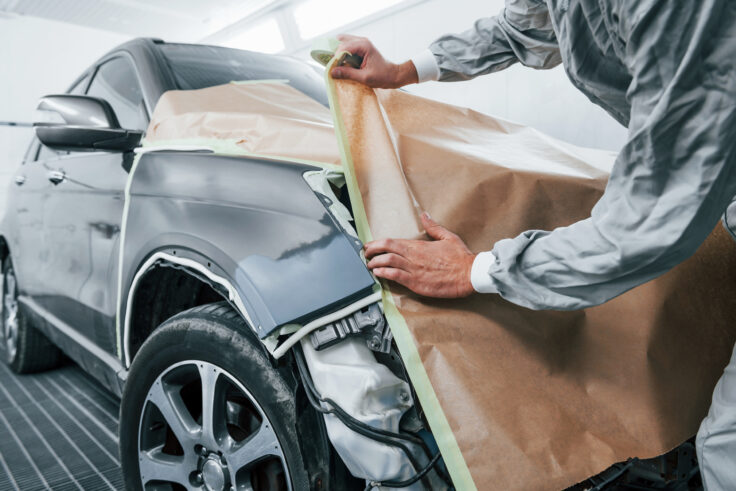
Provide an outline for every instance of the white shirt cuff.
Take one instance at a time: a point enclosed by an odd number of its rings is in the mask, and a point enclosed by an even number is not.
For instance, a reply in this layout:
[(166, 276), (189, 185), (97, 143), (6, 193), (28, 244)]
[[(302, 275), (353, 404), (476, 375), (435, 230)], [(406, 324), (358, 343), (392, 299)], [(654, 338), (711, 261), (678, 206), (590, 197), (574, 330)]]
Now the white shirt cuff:
[(496, 256), (490, 251), (478, 253), (474, 261), (471, 270), (471, 283), (476, 292), (483, 293), (498, 293), (497, 289), (494, 285), (489, 271), (492, 264), (496, 261)]
[(440, 70), (434, 55), (429, 49), (425, 49), (410, 59), (416, 68), (419, 83), (430, 81), (437, 81), (440, 76)]

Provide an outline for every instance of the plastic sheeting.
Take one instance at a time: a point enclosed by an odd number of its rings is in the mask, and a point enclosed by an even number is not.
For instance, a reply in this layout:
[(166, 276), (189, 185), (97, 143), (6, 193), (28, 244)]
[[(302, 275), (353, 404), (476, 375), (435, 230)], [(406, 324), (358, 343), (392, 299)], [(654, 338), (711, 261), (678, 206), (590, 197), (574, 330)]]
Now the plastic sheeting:
[[(419, 398), (455, 482), (460, 489), (562, 489), (599, 472), (614, 463), (635, 456), (643, 458), (660, 455), (696, 433), (701, 419), (706, 415), (714, 386), (728, 360), (736, 335), (736, 246), (720, 225), (692, 258), (668, 273), (598, 307), (574, 312), (532, 311), (507, 302), (497, 295), (478, 295), (456, 300), (422, 298), (395, 284), (387, 282), (384, 308)], [(362, 240), (424, 237), (418, 216), (425, 210), (437, 221), (461, 236), (473, 251), (489, 250), (496, 241), (532, 229), (550, 230), (586, 218), (603, 191), (614, 155), (569, 146), (525, 127), (393, 90), (373, 90), (350, 81), (333, 81), (328, 77), (332, 104), (356, 221)]]

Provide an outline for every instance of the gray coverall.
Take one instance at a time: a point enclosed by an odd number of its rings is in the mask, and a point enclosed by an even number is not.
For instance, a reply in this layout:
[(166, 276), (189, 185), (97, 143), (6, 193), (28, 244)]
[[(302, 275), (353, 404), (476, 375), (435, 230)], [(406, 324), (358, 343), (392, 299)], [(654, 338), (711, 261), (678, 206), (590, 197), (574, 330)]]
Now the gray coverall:
[[(532, 230), (494, 244), (495, 261), (487, 271), (498, 293), (510, 301), (533, 309), (578, 309), (599, 304), (662, 274), (692, 255), (714, 228), (736, 193), (736, 0), (509, 0), (499, 16), (478, 20), (473, 28), (459, 35), (445, 35), (430, 46), (444, 81), (464, 80), (505, 68), (517, 62), (542, 70), (562, 63), (573, 84), (628, 129), (628, 140), (616, 160), (605, 192), (588, 219), (551, 231)], [(697, 450), (706, 489), (736, 490), (736, 352), (715, 390), (711, 410), (700, 429), (697, 440)]]

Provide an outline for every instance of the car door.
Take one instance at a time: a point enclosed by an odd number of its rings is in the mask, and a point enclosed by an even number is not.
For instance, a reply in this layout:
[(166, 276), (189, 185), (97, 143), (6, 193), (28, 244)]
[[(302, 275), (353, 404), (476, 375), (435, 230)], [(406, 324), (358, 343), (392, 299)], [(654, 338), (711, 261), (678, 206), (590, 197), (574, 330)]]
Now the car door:
[[(125, 186), (133, 158), (132, 152), (93, 151), (68, 153), (43, 161), (51, 187), (44, 209), (44, 236), (49, 255), (44, 273), (49, 293), (44, 300), (44, 307), (63, 322), (69, 325), (107, 351), (115, 353), (114, 325), (116, 310), (117, 265)], [(101, 63), (94, 74), (86, 94), (107, 100), (115, 112), (121, 127), (128, 129), (145, 130), (148, 120), (140, 83), (132, 58), (121, 53)]]
[(44, 293), (44, 284), (42, 280), (41, 267), (45, 252), (43, 246), (43, 209), (48, 196), (48, 189), (45, 169), (37, 160), (40, 147), (39, 141), (34, 137), (21, 164), (13, 175), (12, 184), (9, 185), (5, 223), (7, 238), (10, 242), (11, 255), (20, 294), (35, 297)]
[[(44, 298), (47, 294), (44, 270), (48, 256), (48, 250), (44, 244), (43, 220), (45, 206), (51, 187), (48, 177), (48, 170), (43, 163), (48, 159), (58, 157), (59, 153), (42, 145), (34, 135), (23, 161), (14, 174), (7, 201), (6, 224), (10, 224), (8, 239), (11, 241), (11, 252), (20, 293), (38, 300)], [(67, 93), (73, 94), (84, 94), (90, 79), (89, 75), (82, 75)]]

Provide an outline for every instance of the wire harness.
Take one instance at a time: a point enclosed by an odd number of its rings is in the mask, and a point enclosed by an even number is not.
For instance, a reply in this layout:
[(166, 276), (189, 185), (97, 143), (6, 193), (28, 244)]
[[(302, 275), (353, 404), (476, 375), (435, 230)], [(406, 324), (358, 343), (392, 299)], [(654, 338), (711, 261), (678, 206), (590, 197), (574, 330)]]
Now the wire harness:
[[(293, 351), (299, 373), (302, 379), (307, 397), (311, 405), (319, 412), (323, 414), (333, 414), (346, 426), (357, 433), (385, 444), (396, 447), (403, 451), (414, 468), (420, 470), (411, 478), (401, 481), (372, 481), (367, 484), (366, 491), (376, 487), (403, 488), (422, 480), (434, 467), (438, 475), (452, 489), (451, 480), (437, 464), (441, 458), (441, 453), (432, 456), (426, 443), (421, 437), (400, 433), (396, 433), (371, 426), (355, 418), (341, 408), (334, 400), (320, 395), (315, 386), (307, 367), (301, 347), (296, 347)], [(407, 443), (415, 444), (421, 448), (429, 461), (426, 466), (421, 466), (418, 460), (407, 445)]]

